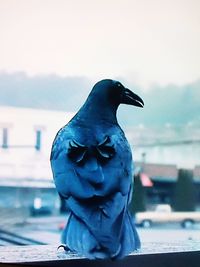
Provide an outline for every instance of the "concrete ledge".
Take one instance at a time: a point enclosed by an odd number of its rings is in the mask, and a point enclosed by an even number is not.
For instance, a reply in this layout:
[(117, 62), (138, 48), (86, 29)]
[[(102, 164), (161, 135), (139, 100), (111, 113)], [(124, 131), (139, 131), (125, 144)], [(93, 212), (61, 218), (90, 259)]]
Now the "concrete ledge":
[(44, 246), (20, 246), (0, 247), (0, 266), (5, 266), (9, 267), (13, 266), (54, 266), (77, 267), (106, 267), (110, 266), (121, 267), (127, 267), (131, 266), (140, 267), (200, 267), (200, 242), (188, 241), (189, 242), (155, 243), (144, 243), (140, 251), (133, 253), (122, 260), (117, 261), (105, 260), (89, 260), (72, 253), (66, 253), (60, 248), (58, 252), (56, 246), (42, 245)]

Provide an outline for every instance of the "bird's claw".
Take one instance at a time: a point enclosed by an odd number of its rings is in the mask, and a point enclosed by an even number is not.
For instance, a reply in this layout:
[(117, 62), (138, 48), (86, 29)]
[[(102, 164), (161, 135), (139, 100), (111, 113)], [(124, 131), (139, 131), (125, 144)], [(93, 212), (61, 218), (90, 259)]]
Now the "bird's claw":
[(65, 245), (62, 244), (58, 246), (57, 250), (60, 250), (58, 249), (63, 248), (65, 252), (66, 251), (67, 252), (71, 250)]

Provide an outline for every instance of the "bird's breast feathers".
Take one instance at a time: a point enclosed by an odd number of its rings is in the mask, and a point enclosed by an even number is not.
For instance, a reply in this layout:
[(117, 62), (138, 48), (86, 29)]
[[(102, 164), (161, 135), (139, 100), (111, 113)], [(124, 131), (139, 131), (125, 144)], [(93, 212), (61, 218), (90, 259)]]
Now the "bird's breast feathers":
[(78, 142), (74, 140), (70, 140), (69, 143), (69, 147), (67, 153), (68, 157), (74, 162), (78, 164), (82, 163), (86, 163), (88, 158), (92, 157), (98, 159), (98, 161), (103, 162), (110, 159), (114, 156), (116, 152), (114, 146), (111, 142), (110, 138), (107, 135), (104, 140), (98, 144), (89, 146), (83, 145)]
[(61, 130), (54, 142), (52, 149), (51, 164), (56, 185), (61, 194), (66, 197), (70, 196), (70, 195), (81, 198), (89, 198), (96, 195), (101, 196), (107, 195), (119, 191), (123, 194), (127, 194), (129, 190), (132, 177), (132, 160), (131, 151), (127, 141), (123, 134), (104, 135), (100, 140), (92, 136), (88, 136), (87, 142), (84, 142), (87, 135), (81, 138), (82, 137), (76, 135), (76, 138), (69, 132)]

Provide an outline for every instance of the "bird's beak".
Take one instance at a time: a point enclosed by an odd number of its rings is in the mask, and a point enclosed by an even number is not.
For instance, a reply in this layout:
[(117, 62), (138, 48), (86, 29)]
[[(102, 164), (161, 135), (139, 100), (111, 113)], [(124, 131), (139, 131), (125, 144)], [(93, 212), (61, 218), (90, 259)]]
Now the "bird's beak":
[(140, 107), (143, 107), (144, 105), (144, 103), (142, 99), (137, 95), (130, 90), (126, 88), (124, 89), (126, 90), (124, 90), (121, 103), (132, 105)]

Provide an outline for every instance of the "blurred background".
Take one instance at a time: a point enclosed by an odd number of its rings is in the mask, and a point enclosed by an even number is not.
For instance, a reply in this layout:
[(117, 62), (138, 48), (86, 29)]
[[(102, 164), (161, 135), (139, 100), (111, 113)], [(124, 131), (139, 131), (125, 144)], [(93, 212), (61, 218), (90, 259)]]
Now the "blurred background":
[(59, 244), (61, 232), (67, 220), (68, 213), (64, 203), (55, 190), (49, 160), (52, 142), (58, 130), (67, 123), (84, 102), (93, 85), (101, 79), (109, 78), (118, 80), (143, 98), (145, 105), (144, 109), (139, 109), (128, 106), (120, 106), (118, 113), (118, 120), (131, 145), (135, 164), (135, 182), (133, 198), (129, 208), (136, 223), (142, 241), (198, 240), (200, 239), (200, 76), (200, 19), (199, 14), (200, 4), (199, 0), (139, 0), (84, 0), (0, 0), (0, 175), (0, 245)]

